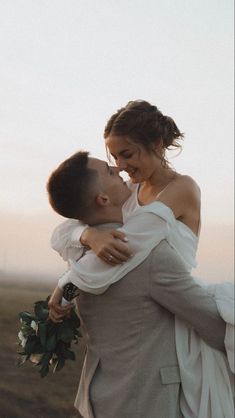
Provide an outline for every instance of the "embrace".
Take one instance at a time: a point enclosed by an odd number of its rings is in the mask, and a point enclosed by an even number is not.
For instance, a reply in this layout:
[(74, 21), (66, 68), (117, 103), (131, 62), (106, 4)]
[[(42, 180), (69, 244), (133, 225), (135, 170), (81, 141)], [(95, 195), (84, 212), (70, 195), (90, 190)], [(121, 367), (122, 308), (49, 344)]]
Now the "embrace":
[[(56, 212), (69, 219), (57, 227), (52, 236), (52, 247), (68, 262), (69, 268), (59, 281), (50, 301), (50, 318), (57, 323), (69, 312), (70, 306), (62, 306), (61, 302), (64, 286), (70, 281), (80, 289), (77, 304), (87, 350), (75, 405), (83, 418), (233, 418), (233, 398), (232, 375), (234, 368), (231, 350), (233, 328), (232, 299), (230, 295), (231, 284), (211, 286), (200, 283), (191, 276), (191, 270), (196, 264), (195, 260), (200, 230), (200, 189), (192, 178), (175, 172), (166, 159), (166, 150), (180, 146), (179, 142), (183, 137), (172, 118), (163, 115), (158, 108), (145, 101), (132, 101), (115, 113), (109, 120), (104, 131), (105, 144), (109, 154), (115, 159), (116, 167), (110, 166), (106, 162), (90, 157), (87, 152), (80, 151), (63, 162), (50, 176), (47, 186), (50, 204)], [(126, 184), (118, 174), (124, 169), (131, 179)]]

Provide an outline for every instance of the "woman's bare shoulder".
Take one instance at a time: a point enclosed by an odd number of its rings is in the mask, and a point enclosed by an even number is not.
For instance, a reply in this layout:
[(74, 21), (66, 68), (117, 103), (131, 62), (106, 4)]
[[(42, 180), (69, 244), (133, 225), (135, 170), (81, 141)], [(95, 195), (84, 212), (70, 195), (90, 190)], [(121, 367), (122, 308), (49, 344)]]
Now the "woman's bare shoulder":
[(184, 216), (186, 211), (187, 212), (195, 211), (198, 212), (200, 207), (201, 197), (200, 189), (198, 185), (195, 180), (191, 177), (187, 175), (183, 175), (177, 174), (174, 179), (168, 185), (158, 196), (156, 200), (160, 200), (172, 209), (174, 213), (176, 218)]
[(194, 196), (200, 197), (201, 193), (200, 188), (198, 184), (191, 176), (187, 175), (177, 175), (172, 186), (175, 187), (179, 188), (184, 193), (182, 194), (196, 195)]

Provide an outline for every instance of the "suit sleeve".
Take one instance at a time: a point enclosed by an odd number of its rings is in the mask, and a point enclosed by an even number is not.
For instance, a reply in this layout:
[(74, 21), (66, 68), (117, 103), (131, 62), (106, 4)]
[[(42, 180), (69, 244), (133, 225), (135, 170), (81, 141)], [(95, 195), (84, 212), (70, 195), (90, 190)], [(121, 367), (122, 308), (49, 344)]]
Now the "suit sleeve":
[(216, 302), (212, 296), (208, 293), (206, 289), (198, 284), (186, 269), (183, 261), (174, 249), (164, 240), (157, 248), (152, 251), (152, 255), (150, 271), (150, 294), (153, 299), (162, 306), (195, 329), (202, 339), (204, 339), (208, 344), (214, 348), (224, 351), (225, 323), (220, 316), (218, 311)]

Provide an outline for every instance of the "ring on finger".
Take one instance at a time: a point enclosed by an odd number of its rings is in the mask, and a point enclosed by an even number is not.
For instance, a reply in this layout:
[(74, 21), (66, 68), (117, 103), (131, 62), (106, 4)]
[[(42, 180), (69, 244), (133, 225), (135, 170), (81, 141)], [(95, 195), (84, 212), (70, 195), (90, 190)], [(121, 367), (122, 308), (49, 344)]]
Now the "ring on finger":
[(111, 261), (112, 261), (113, 257), (112, 255), (109, 255), (108, 260)]

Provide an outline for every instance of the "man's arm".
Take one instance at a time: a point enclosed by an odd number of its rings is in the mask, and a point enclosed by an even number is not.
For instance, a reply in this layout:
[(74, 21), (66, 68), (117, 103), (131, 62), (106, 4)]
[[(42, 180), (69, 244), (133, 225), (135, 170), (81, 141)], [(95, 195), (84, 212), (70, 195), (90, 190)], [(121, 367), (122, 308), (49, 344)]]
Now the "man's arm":
[(224, 351), (224, 342), (226, 325), (220, 316), (215, 301), (205, 288), (199, 285), (187, 271), (183, 261), (177, 253), (166, 241), (162, 241), (152, 252), (150, 279), (150, 294), (153, 299), (162, 306), (192, 327), (197, 331), (201, 338), (214, 348)]
[(71, 309), (73, 305), (69, 303), (63, 306), (61, 304), (62, 299), (63, 295), (63, 290), (62, 290), (57, 286), (52, 293), (52, 294), (48, 303), (49, 309), (49, 319), (56, 323), (62, 322), (63, 318), (69, 316)]

